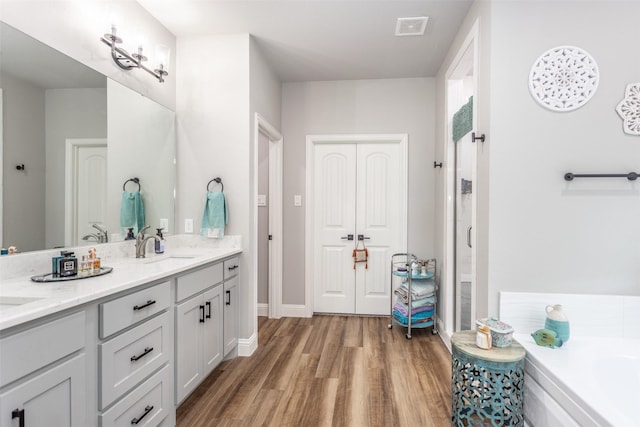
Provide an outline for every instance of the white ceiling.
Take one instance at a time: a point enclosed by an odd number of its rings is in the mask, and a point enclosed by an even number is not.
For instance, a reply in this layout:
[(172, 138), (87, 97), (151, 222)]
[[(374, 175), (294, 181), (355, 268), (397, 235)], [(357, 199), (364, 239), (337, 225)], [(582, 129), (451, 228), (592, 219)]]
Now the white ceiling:
[[(329, 0), (139, 0), (137, 1), (179, 38), (187, 36), (248, 33), (254, 36), (258, 45), (279, 77), (284, 82), (415, 77), (435, 76), (457, 31), (473, 0), (345, 0), (339, 1)], [(425, 35), (420, 37), (394, 37), (397, 17), (429, 16)]]

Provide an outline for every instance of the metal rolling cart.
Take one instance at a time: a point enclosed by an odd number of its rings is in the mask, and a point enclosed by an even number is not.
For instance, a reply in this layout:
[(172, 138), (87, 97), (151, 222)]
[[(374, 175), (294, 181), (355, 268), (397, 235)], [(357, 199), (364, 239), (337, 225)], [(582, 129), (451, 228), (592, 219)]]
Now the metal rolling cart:
[[(437, 334), (436, 314), (437, 298), (437, 285), (435, 281), (436, 259), (420, 260), (412, 253), (398, 253), (391, 256), (391, 288), (398, 300), (408, 307), (406, 317), (394, 308), (394, 298), (391, 299), (390, 308), (390, 320), (387, 328), (392, 329), (394, 323), (407, 328), (406, 338), (411, 339), (412, 328), (422, 328), (433, 327), (432, 333)], [(432, 284), (432, 291), (428, 291), (417, 298), (413, 295), (412, 287), (414, 280), (427, 285)], [(413, 303), (420, 299), (425, 299), (425, 306), (432, 305), (432, 309), (423, 310), (419, 313), (413, 313), (417, 307), (412, 307)], [(394, 287), (394, 277), (399, 278), (406, 284), (406, 297), (403, 291), (398, 292), (402, 285)], [(417, 263), (417, 274), (411, 267)]]

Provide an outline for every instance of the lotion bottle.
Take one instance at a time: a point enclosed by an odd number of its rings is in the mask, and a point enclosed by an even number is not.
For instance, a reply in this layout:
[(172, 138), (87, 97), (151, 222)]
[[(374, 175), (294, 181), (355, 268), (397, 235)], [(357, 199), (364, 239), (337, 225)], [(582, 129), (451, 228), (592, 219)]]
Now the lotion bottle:
[(163, 254), (165, 249), (165, 243), (162, 232), (163, 228), (158, 228), (157, 231), (157, 236), (159, 240), (155, 240), (155, 253), (158, 254)]

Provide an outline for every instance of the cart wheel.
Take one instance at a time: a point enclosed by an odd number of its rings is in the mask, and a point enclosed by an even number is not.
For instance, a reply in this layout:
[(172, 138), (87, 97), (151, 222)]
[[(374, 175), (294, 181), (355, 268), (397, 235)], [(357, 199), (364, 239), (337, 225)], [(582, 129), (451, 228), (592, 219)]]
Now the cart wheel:
[(406, 339), (410, 340), (412, 338), (410, 334), (407, 334), (405, 335)]
[(392, 329), (392, 324), (388, 324), (388, 329)]

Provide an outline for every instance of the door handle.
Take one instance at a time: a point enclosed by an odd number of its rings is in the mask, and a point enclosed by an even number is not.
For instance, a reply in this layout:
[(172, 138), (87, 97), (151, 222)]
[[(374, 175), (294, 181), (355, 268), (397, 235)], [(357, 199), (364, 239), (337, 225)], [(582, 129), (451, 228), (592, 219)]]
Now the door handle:
[(24, 409), (20, 410), (16, 409), (12, 411), (12, 419), (18, 418), (19, 426), (20, 427), (25, 427), (25, 418)]
[(199, 307), (201, 316), (199, 320), (200, 323), (204, 323), (205, 321), (205, 307), (204, 305), (200, 305)]
[(211, 303), (212, 302), (208, 301), (204, 304), (207, 306), (208, 311), (205, 317), (208, 319), (209, 318), (211, 318)]
[(351, 241), (354, 240), (354, 236), (353, 234), (349, 234), (346, 236), (341, 237), (342, 240), (347, 240)]
[(365, 237), (364, 235), (360, 234), (358, 236), (358, 241), (369, 240), (370, 240), (370, 237)]
[(467, 230), (467, 244), (469, 248), (472, 248), (471, 239), (471, 234), (472, 226), (469, 226)]
[(231, 305), (231, 291), (229, 290), (226, 291), (227, 300), (225, 304), (228, 306)]

